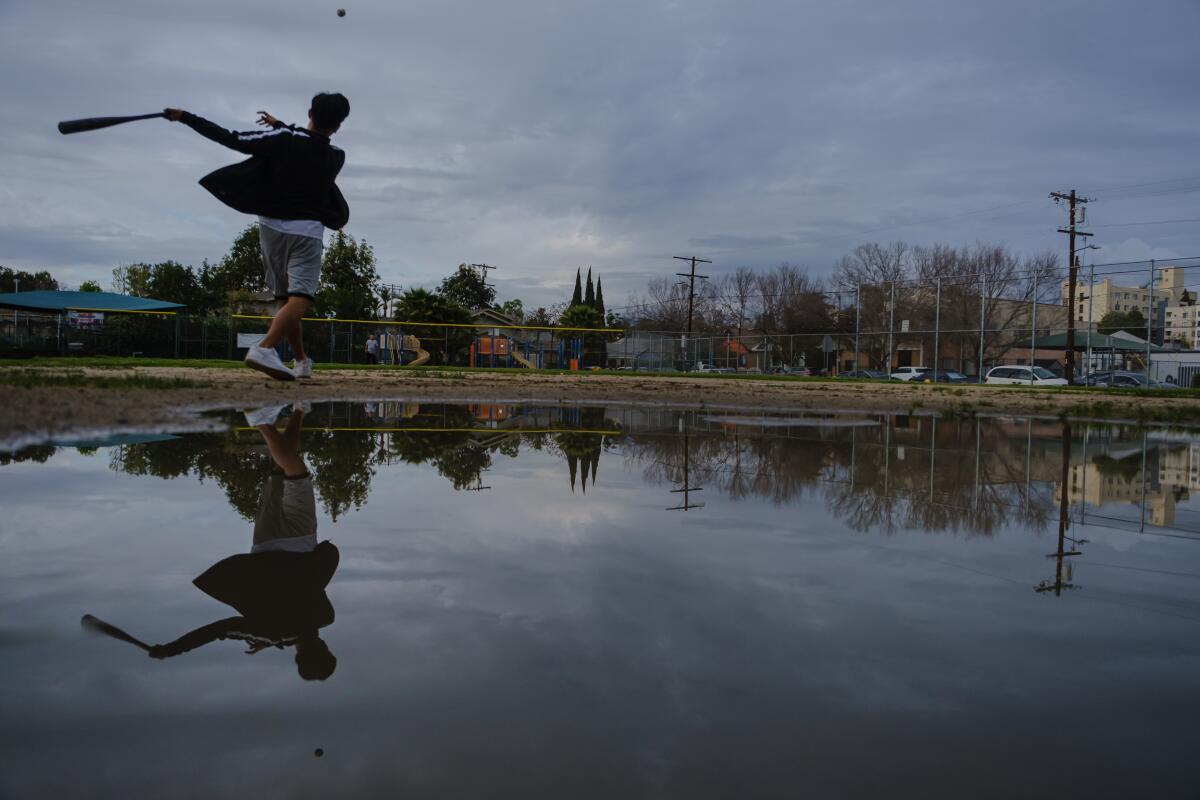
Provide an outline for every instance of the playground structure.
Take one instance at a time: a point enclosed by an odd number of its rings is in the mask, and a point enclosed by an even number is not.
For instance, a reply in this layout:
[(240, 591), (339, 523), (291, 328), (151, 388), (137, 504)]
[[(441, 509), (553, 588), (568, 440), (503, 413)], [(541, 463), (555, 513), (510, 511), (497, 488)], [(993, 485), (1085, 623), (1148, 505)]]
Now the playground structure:
[(412, 335), (405, 335), (403, 338), (403, 350), (413, 351), (416, 357), (406, 365), (409, 366), (421, 366), (428, 362), (430, 358), (430, 353), (422, 348), (422, 343), (420, 339)]
[(583, 339), (564, 339), (542, 342), (540, 336), (532, 341), (522, 341), (503, 334), (489, 333), (475, 337), (468, 349), (468, 364), (472, 367), (510, 367), (517, 366), (530, 369), (547, 368), (564, 368), (575, 370), (580, 368)]
[[(422, 347), (422, 342), (418, 337), (397, 332), (384, 331), (378, 334), (380, 359), (382, 364), (389, 364), (411, 366), (419, 366), (428, 362), (430, 358), (430, 353)], [(403, 355), (404, 351), (411, 351), (415, 353), (415, 357), (405, 365)]]

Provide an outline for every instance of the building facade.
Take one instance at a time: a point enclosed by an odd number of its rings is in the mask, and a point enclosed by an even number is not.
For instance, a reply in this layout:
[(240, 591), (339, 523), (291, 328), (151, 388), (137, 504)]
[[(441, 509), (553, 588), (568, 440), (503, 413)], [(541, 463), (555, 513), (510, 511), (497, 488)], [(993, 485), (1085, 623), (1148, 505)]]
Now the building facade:
[[(1089, 286), (1087, 282), (1077, 280), (1075, 316), (1078, 329), (1086, 329), (1088, 320), (1092, 320), (1093, 328), (1109, 311), (1128, 312), (1136, 309), (1149, 320), (1158, 343), (1178, 343), (1186, 347), (1196, 346), (1197, 338), (1197, 324), (1200, 320), (1195, 307), (1196, 293), (1186, 289), (1184, 267), (1167, 266), (1156, 272), (1153, 292), (1145, 285), (1121, 285), (1106, 277)], [(1065, 280), (1061, 285), (1061, 298), (1065, 307), (1069, 300), (1069, 283)]]

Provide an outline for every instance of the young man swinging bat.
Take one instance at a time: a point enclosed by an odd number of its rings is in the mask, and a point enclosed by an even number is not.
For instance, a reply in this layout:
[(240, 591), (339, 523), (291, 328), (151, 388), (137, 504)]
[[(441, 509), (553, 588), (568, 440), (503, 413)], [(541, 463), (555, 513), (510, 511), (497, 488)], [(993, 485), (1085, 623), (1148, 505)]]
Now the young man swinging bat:
[[(322, 262), (324, 228), (341, 229), (348, 222), (349, 208), (334, 182), (345, 161), (345, 154), (328, 141), (349, 114), (349, 101), (341, 94), (320, 93), (313, 97), (306, 128), (287, 125), (262, 110), (258, 122), (266, 131), (232, 132), (184, 110), (165, 108), (164, 118), (183, 123), (207, 138), (252, 157), (245, 161), (219, 169), (201, 179), (200, 184), (224, 203), (241, 212), (258, 215), (261, 250), (267, 284), (279, 306), (268, 331), (258, 345), (250, 347), (245, 359), (246, 365), (279, 380), (311, 377), (312, 363), (303, 346), (301, 319), (313, 304)], [(291, 370), (283, 363), (275, 349), (284, 339), (290, 343), (296, 360)]]

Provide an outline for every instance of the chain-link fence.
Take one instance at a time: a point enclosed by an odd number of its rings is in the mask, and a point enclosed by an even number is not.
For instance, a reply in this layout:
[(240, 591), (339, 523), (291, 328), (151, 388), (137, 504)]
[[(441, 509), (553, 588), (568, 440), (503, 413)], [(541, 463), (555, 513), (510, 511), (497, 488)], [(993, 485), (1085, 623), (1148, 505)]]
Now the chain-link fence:
[[(1129, 370), (1152, 380), (1188, 385), (1200, 374), (1200, 314), (1195, 301), (1200, 284), (1200, 258), (1079, 267), (1071, 306), (1071, 285), (1057, 277), (1007, 276), (1004, 282), (982, 276), (950, 276), (928, 280), (864, 284), (825, 293), (810, 293), (783, 318), (790, 329), (780, 330), (765, 317), (723, 325), (708, 322), (690, 334), (640, 327), (594, 329), (507, 325), (484, 321), (464, 325), (382, 320), (307, 319), (304, 323), (305, 350), (320, 363), (572, 369), (603, 368), (634, 371), (688, 371), (913, 377), (918, 375), (937, 380), (977, 380), (999, 366), (1038, 367), (1057, 377), (1068, 372), (1070, 349), (1079, 379)], [(84, 355), (237, 360), (265, 333), (271, 318), (257, 315), (192, 316), (185, 313), (67, 312), (52, 314), (3, 309), (0, 313), (0, 353), (8, 356)], [(1096, 332), (1101, 320), (1137, 311), (1142, 315), (1109, 335)]]

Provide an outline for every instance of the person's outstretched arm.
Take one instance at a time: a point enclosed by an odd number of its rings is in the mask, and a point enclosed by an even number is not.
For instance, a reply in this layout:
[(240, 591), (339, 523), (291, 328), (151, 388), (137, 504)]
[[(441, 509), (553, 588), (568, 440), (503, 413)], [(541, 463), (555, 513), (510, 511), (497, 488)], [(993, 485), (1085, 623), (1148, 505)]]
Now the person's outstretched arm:
[(163, 659), (179, 655), (220, 639), (225, 639), (231, 633), (238, 629), (238, 624), (244, 621), (242, 617), (231, 617), (214, 622), (196, 629), (167, 644), (150, 646), (148, 654), (151, 658)]
[(164, 113), (166, 119), (183, 123), (208, 139), (240, 152), (250, 155), (266, 154), (271, 152), (293, 133), (291, 128), (264, 111), (260, 111), (259, 124), (266, 126), (267, 130), (239, 132), (228, 130), (208, 120), (181, 109), (165, 108)]

